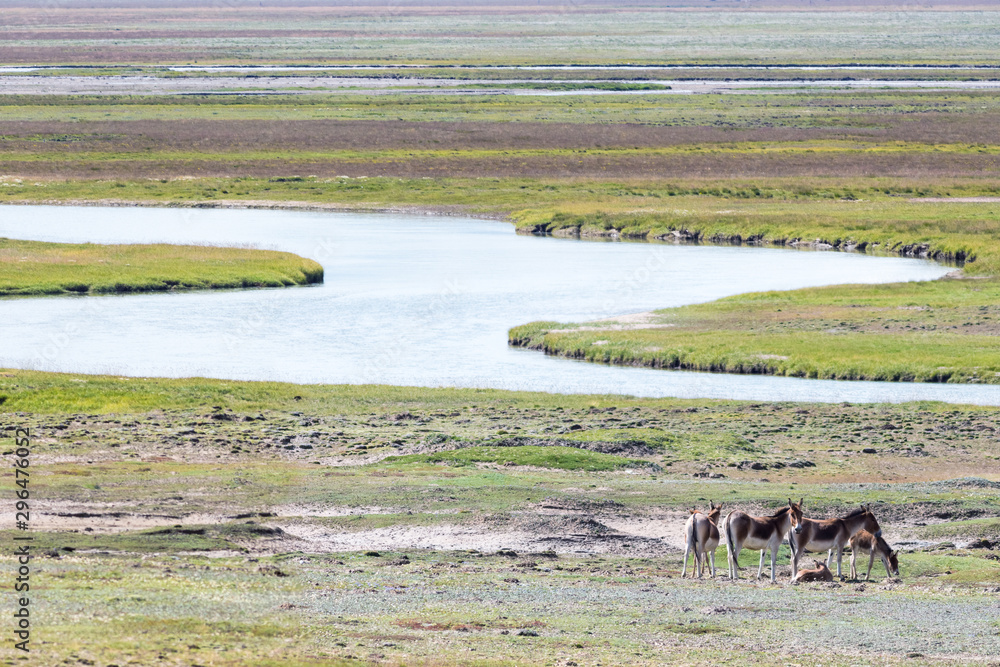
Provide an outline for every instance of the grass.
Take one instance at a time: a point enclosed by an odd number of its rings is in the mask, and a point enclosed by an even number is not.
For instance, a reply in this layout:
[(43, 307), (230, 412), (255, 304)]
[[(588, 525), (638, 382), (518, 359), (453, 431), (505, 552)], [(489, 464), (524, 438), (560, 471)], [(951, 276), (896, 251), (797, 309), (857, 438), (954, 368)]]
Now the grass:
[(542, 447), (529, 445), (513, 447), (470, 447), (462, 449), (431, 454), (417, 454), (402, 456), (391, 456), (384, 460), (388, 464), (423, 464), (472, 465), (478, 463), (488, 463), (502, 466), (515, 465), (570, 470), (604, 471), (638, 467), (643, 468), (649, 467), (649, 462), (624, 458), (624, 457), (559, 446)]
[(715, 11), (670, 11), (692, 7), (686, 2), (672, 7), (615, 12), (581, 6), (568, 12), (545, 9), (501, 9), (463, 11), (416, 8), (379, 16), (310, 8), (272, 8), (253, 14), (242, 8), (228, 8), (222, 16), (199, 8), (156, 8), (153, 15), (126, 8), (116, 13), (88, 14), (73, 8), (52, 9), (44, 27), (38, 27), (30, 10), (15, 8), (8, 13), (12, 32), (4, 62), (69, 64), (220, 63), (393, 64), (403, 62), (434, 64), (547, 64), (568, 62), (590, 64), (696, 63), (700, 64), (867, 63), (992, 64), (998, 29), (995, 11), (902, 12), (893, 7), (864, 12), (861, 19), (839, 2), (828, 11), (788, 11), (788, 4), (773, 3), (761, 11), (744, 11), (737, 2), (695, 3), (696, 7)]
[[(713, 502), (763, 513), (783, 504), (788, 495), (805, 496), (809, 516), (837, 515), (864, 502), (872, 502), (891, 544), (898, 547), (909, 524), (919, 539), (956, 541), (971, 535), (991, 536), (999, 506), (994, 482), (977, 477), (1000, 457), (995, 436), (995, 409), (927, 403), (896, 405), (823, 405), (569, 395), (478, 390), (127, 378), (7, 370), (0, 373), (5, 424), (31, 428), (31, 501), (47, 508), (33, 523), (33, 571), (45, 587), (32, 601), (38, 632), (33, 659), (52, 664), (68, 659), (99, 664), (356, 664), (368, 662), (441, 664), (474, 663), (478, 654), (505, 656), (482, 664), (533, 664), (549, 661), (656, 664), (682, 661), (709, 664), (732, 642), (779, 641), (800, 629), (801, 618), (823, 618), (791, 654), (777, 648), (777, 658), (847, 665), (860, 659), (921, 664), (903, 655), (920, 651), (930, 660), (995, 655), (996, 626), (989, 612), (1000, 570), (990, 551), (937, 545), (926, 551), (903, 547), (900, 582), (885, 581), (880, 563), (873, 568), (874, 584), (843, 582), (839, 588), (787, 585), (788, 547), (781, 548), (779, 582), (680, 581), (680, 551), (669, 547), (683, 520), (670, 513)], [(577, 553), (554, 553), (502, 544), (521, 535), (573, 538)], [(451, 548), (401, 548), (391, 537), (410, 534), (450, 541)], [(654, 530), (647, 538), (607, 528), (617, 519)], [(311, 553), (327, 537), (357, 545), (334, 553)], [(473, 549), (463, 538), (488, 534), (496, 547)], [(938, 632), (951, 615), (961, 619), (962, 636)], [(430, 444), (465, 447), (430, 455), (414, 452)], [(757, 568), (756, 552), (741, 555), (745, 577)], [(645, 454), (608, 454), (581, 448), (606, 446)], [(8, 429), (0, 437), (5, 456), (14, 446)], [(139, 517), (152, 527), (135, 530), (126, 523)], [(14, 559), (0, 557), (0, 569), (13, 573)], [(718, 551), (716, 564), (725, 571), (725, 550)], [(807, 458), (812, 467), (784, 465)], [(11, 494), (12, 476), (0, 483)]]
[(956, 538), (973, 538), (995, 540), (1000, 539), (1000, 519), (994, 518), (986, 518), (952, 522), (945, 522), (927, 526), (921, 529), (920, 534), (929, 539)]
[(108, 294), (156, 291), (288, 286), (323, 282), (323, 269), (318, 263), (289, 253), (264, 250), (205, 246), (72, 244), (0, 239), (0, 296), (23, 296), (65, 294)]
[(542, 322), (512, 329), (509, 335), (512, 344), (543, 350), (547, 353), (604, 363), (719, 372), (782, 375), (796, 377), (854, 380), (983, 383), (1000, 383), (1000, 348), (996, 346), (998, 281), (992, 279), (906, 283), (877, 286), (840, 286), (791, 291), (745, 294), (706, 304), (656, 311), (646, 323), (623, 328), (611, 321), (595, 323), (580, 330), (576, 326)]

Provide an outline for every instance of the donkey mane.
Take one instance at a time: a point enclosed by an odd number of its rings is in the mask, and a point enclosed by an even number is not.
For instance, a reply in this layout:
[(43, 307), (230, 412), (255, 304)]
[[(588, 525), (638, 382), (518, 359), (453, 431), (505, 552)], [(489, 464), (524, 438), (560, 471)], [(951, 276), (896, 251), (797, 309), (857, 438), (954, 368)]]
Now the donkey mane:
[(868, 508), (862, 507), (852, 511), (842, 518), (851, 518), (868, 512)]
[(778, 517), (790, 511), (790, 507), (786, 506), (780, 509), (770, 516), (770, 517), (775, 518), (773, 517)]

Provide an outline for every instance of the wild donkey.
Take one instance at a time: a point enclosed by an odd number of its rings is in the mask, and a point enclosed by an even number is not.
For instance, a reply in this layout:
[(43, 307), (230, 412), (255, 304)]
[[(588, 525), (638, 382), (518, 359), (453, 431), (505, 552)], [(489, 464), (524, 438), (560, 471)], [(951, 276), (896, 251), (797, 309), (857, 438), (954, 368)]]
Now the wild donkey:
[(841, 566), (843, 550), (852, 536), (864, 529), (877, 536), (882, 532), (878, 523), (868, 506), (863, 506), (844, 517), (824, 520), (815, 520), (801, 517), (796, 521), (788, 538), (792, 553), (792, 561), (793, 579), (797, 573), (799, 560), (806, 551), (819, 552), (829, 550), (827, 565), (831, 562), (834, 549), (837, 553), (837, 576), (841, 577)]
[(694, 556), (694, 566), (698, 578), (702, 577), (704, 567), (711, 559), (711, 575), (714, 579), (716, 572), (714, 562), (714, 555), (720, 540), (720, 536), (717, 526), (721, 512), (721, 504), (717, 506), (710, 501), (711, 509), (707, 515), (695, 509), (689, 510), (691, 515), (686, 522), (685, 529), (686, 542), (682, 572), (682, 578), (686, 576), (686, 571), (689, 553), (693, 550)]
[(732, 579), (738, 579), (738, 556), (743, 547), (761, 552), (757, 578), (761, 577), (764, 560), (765, 551), (770, 548), (771, 558), (771, 581), (775, 582), (776, 557), (778, 549), (791, 527), (802, 520), (801, 503), (796, 504), (789, 498), (789, 505), (781, 509), (771, 516), (763, 517), (754, 517), (737, 510), (727, 515), (722, 528), (726, 543), (729, 566), (729, 574)]
[(804, 569), (799, 571), (792, 581), (799, 582), (807, 582), (824, 581), (829, 582), (833, 581), (833, 576), (827, 565), (822, 561), (818, 560), (814, 560), (814, 569)]
[(850, 539), (850, 544), (852, 551), (850, 562), (850, 579), (857, 579), (857, 574), (855, 564), (857, 556), (861, 553), (868, 553), (870, 557), (865, 579), (867, 582), (877, 553), (886, 569), (887, 577), (899, 577), (898, 551), (893, 551), (886, 541), (879, 535), (875, 535), (865, 530), (861, 530)]

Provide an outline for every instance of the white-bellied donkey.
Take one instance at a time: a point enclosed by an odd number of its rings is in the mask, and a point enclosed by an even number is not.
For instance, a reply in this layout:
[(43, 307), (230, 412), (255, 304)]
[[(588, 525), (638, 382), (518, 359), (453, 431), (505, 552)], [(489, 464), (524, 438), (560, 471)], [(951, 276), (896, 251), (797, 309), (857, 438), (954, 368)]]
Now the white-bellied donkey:
[(794, 524), (788, 538), (792, 554), (792, 577), (797, 574), (799, 560), (806, 551), (816, 552), (829, 551), (826, 562), (829, 566), (835, 550), (837, 554), (837, 577), (841, 576), (841, 566), (843, 551), (851, 538), (861, 530), (867, 530), (875, 535), (879, 535), (881, 530), (875, 517), (868, 506), (863, 506), (843, 517), (824, 520), (816, 520), (800, 517)]
[(691, 514), (685, 525), (685, 545), (684, 560), (682, 570), (682, 578), (686, 576), (686, 571), (689, 554), (693, 551), (694, 557), (694, 568), (697, 573), (697, 578), (702, 578), (704, 566), (711, 560), (711, 576), (715, 578), (716, 572), (714, 562), (714, 555), (720, 540), (720, 535), (717, 527), (721, 513), (722, 504), (717, 506), (710, 501), (711, 511), (706, 514), (696, 509), (689, 510)]
[(775, 581), (776, 557), (778, 549), (793, 525), (802, 520), (801, 501), (797, 505), (789, 498), (789, 504), (770, 516), (762, 517), (751, 516), (741, 511), (734, 511), (726, 517), (722, 529), (727, 549), (730, 578), (739, 579), (738, 555), (743, 548), (761, 551), (757, 579), (762, 575), (765, 551), (770, 549), (771, 557), (771, 582)]
[(865, 581), (869, 579), (876, 554), (879, 556), (886, 569), (887, 577), (899, 577), (898, 551), (894, 551), (882, 537), (871, 533), (866, 530), (861, 530), (850, 539), (850, 544), (852, 551), (850, 562), (850, 579), (857, 579), (856, 564), (856, 559), (859, 554), (867, 553), (869, 557), (869, 562), (866, 574)]

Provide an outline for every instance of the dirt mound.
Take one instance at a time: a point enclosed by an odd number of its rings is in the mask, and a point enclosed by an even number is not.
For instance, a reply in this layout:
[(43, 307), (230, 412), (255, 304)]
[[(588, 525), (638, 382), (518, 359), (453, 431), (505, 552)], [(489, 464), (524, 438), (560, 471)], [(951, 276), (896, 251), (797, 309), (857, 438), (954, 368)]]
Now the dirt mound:
[(494, 528), (502, 528), (506, 530), (516, 530), (540, 535), (586, 537), (618, 535), (618, 532), (591, 517), (570, 515), (505, 514), (485, 518), (484, 522)]

